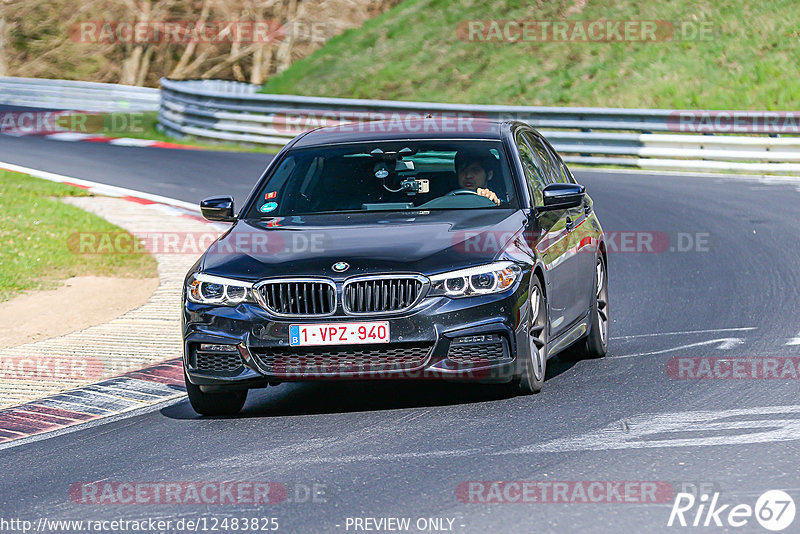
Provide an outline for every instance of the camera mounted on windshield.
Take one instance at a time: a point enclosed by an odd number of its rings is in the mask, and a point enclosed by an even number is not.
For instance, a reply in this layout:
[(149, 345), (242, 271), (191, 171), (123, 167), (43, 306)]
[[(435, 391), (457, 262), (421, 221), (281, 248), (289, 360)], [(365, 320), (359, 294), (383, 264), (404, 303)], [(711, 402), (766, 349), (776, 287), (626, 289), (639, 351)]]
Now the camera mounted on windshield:
[[(413, 160), (404, 160), (403, 157), (412, 155), (417, 152), (407, 147), (395, 152), (385, 152), (379, 148), (374, 150), (369, 154), (377, 160), (373, 169), (375, 177), (379, 179), (386, 190), (393, 193), (400, 193), (405, 192), (409, 197), (421, 193), (428, 193), (430, 189), (429, 180), (416, 178), (417, 171)], [(391, 185), (392, 181), (397, 184), (394, 189)]]

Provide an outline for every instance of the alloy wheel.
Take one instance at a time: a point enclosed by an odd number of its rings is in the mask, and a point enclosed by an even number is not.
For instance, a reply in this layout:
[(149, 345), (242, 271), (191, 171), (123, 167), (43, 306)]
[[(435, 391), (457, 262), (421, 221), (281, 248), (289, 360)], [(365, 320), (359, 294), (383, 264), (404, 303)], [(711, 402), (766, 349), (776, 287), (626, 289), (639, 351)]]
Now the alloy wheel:
[(546, 317), (544, 300), (540, 290), (537, 286), (532, 286), (531, 292), (530, 303), (529, 338), (532, 368), (537, 381), (542, 380), (544, 373), (544, 368), (546, 355), (544, 354), (546, 342), (545, 336), (546, 324)]
[(605, 267), (602, 259), (598, 258), (596, 266), (596, 299), (597, 303), (596, 307), (597, 321), (599, 327), (601, 341), (604, 347), (607, 345), (608, 335), (608, 306), (607, 283), (605, 273)]

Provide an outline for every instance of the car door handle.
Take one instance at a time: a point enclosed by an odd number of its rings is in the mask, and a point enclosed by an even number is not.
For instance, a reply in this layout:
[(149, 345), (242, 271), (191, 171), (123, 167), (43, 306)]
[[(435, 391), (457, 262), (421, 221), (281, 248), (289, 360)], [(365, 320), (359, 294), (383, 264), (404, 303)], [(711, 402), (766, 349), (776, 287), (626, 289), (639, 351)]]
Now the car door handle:
[(571, 231), (573, 227), (573, 220), (569, 217), (567, 217), (565, 227), (567, 231)]
[(590, 205), (586, 205), (584, 208), (584, 213), (587, 217), (592, 211), (592, 206)]

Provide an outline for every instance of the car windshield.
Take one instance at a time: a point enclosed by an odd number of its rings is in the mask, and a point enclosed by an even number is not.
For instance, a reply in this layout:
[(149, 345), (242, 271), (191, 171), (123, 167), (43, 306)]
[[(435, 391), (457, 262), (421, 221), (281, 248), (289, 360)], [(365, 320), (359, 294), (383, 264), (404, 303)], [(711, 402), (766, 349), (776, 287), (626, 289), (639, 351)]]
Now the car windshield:
[(335, 212), (517, 208), (518, 204), (504, 148), (500, 141), (439, 141), (370, 142), (296, 149), (288, 152), (260, 189), (246, 217), (257, 218)]

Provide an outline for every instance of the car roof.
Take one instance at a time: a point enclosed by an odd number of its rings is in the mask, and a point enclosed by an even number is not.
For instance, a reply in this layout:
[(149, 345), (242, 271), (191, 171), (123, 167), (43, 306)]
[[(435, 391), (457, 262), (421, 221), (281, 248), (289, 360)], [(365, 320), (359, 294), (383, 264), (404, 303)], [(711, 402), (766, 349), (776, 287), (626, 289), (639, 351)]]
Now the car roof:
[(466, 139), (501, 140), (503, 130), (508, 127), (508, 123), (503, 121), (474, 117), (466, 115), (434, 116), (426, 118), (408, 118), (407, 114), (398, 113), (397, 117), (384, 120), (357, 122), (315, 129), (308, 132), (297, 139), (291, 148), (302, 148), (322, 145), (376, 141), (443, 139)]

